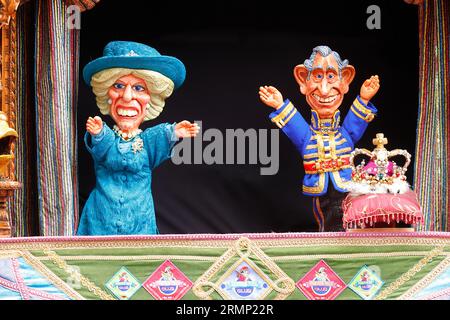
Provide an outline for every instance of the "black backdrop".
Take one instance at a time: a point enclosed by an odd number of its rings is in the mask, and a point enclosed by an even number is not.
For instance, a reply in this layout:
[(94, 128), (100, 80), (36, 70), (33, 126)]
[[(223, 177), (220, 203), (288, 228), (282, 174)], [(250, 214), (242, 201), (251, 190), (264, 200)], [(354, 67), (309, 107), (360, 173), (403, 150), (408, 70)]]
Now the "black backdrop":
[[(291, 99), (305, 118), (310, 119), (309, 108), (292, 75), (293, 67), (309, 56), (313, 47), (325, 43), (356, 67), (356, 76), (340, 110), (345, 116), (364, 79), (378, 73), (381, 80), (381, 89), (372, 102), (379, 108), (379, 116), (372, 122), (358, 146), (372, 149), (371, 141), (376, 132), (384, 132), (389, 139), (388, 148), (405, 148), (414, 154), (418, 101), (418, 20), (417, 7), (405, 4), (403, 0), (341, 1), (277, 1), (273, 2), (255, 1), (171, 1), (103, 0), (92, 10), (82, 14), (80, 70), (91, 60), (101, 56), (104, 45), (111, 40), (123, 40), (143, 42), (156, 48), (161, 53), (178, 57), (186, 65), (187, 77), (184, 85), (169, 98), (160, 117), (144, 124), (144, 128), (163, 122), (202, 120), (204, 129), (217, 128), (221, 130), (240, 128), (272, 129), (276, 127), (268, 120), (269, 109), (260, 102), (257, 94), (259, 85), (270, 84), (278, 87), (285, 97)], [(153, 188), (158, 226), (161, 233), (213, 233), (315, 231), (316, 226), (311, 209), (311, 198), (300, 194), (303, 171), (301, 158), (289, 140), (281, 133), (278, 175), (264, 176), (259, 175), (261, 165), (175, 165), (169, 160), (154, 171)], [(100, 115), (90, 88), (80, 80), (78, 116), (80, 212), (95, 183), (92, 161), (83, 143), (87, 116)], [(376, 3), (381, 9), (381, 30), (370, 30), (366, 27), (367, 7)], [(407, 177), (412, 182), (412, 165)], [(112, 123), (108, 116), (102, 116), (108, 123)]]

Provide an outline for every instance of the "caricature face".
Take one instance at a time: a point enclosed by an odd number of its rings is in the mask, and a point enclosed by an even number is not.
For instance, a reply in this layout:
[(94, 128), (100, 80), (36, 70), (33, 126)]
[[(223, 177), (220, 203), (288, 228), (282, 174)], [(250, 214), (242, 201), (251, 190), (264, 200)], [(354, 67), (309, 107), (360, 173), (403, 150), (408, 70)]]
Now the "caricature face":
[(297, 66), (293, 72), (300, 86), (300, 90), (305, 96), (310, 107), (318, 113), (320, 118), (331, 118), (343, 101), (344, 94), (348, 92), (349, 85), (355, 74), (353, 66), (348, 66), (343, 69), (340, 78), (338, 65), (333, 55), (329, 55), (325, 58), (318, 53), (315, 57), (312, 68), (310, 73), (303, 65)]
[(108, 94), (112, 102), (111, 106), (110, 115), (121, 130), (125, 132), (129, 132), (138, 129), (145, 117), (146, 109), (147, 104), (150, 102), (150, 93), (144, 80), (135, 76), (130, 74), (131, 75), (124, 76), (116, 80), (109, 90)]

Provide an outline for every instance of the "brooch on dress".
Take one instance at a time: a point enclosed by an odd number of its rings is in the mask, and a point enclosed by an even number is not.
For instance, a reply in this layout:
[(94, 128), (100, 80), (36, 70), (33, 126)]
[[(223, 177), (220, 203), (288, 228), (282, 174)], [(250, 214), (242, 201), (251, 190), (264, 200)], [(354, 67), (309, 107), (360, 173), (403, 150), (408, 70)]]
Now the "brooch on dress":
[(139, 137), (137, 137), (132, 144), (132, 150), (134, 153), (139, 152), (143, 149), (143, 140)]

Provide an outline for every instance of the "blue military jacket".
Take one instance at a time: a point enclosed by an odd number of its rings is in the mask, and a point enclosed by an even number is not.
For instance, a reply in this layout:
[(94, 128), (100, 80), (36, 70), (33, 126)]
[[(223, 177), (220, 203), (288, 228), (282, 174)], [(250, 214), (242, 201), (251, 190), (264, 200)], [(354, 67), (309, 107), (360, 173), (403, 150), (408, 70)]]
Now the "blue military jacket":
[(337, 191), (346, 192), (346, 184), (351, 178), (351, 169), (349, 163), (349, 158), (355, 144), (359, 141), (367, 127), (369, 122), (373, 120), (377, 110), (372, 103), (364, 104), (358, 95), (354, 101), (341, 127), (340, 124), (340, 110), (336, 111), (331, 119), (320, 119), (316, 111), (312, 110), (311, 124), (307, 123), (290, 101), (286, 100), (280, 108), (270, 114), (270, 119), (287, 135), (303, 158), (304, 162), (305, 172), (303, 183), (303, 194), (313, 196), (320, 196), (327, 192), (330, 179)]

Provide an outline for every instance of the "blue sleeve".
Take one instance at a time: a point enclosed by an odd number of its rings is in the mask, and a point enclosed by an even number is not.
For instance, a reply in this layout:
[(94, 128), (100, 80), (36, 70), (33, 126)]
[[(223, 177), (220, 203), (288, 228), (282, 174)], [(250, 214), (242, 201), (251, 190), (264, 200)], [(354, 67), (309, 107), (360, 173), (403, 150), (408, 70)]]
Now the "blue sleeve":
[(178, 140), (175, 133), (175, 124), (163, 123), (145, 130), (142, 135), (146, 149), (149, 155), (149, 162), (151, 169), (153, 169), (160, 165), (162, 162), (168, 159), (172, 156), (172, 151), (175, 144)]
[(103, 127), (101, 132), (96, 135), (92, 135), (87, 131), (84, 138), (85, 144), (87, 149), (96, 161), (102, 161), (104, 158), (107, 152), (114, 143), (115, 140), (114, 133), (104, 122)]
[(357, 96), (352, 105), (347, 115), (344, 120), (342, 127), (347, 131), (354, 144), (358, 142), (364, 133), (367, 128), (369, 122), (373, 120), (377, 112), (377, 109), (370, 101), (367, 105), (363, 102), (361, 100), (359, 96)]
[(310, 137), (311, 133), (309, 125), (293, 105), (287, 98), (283, 105), (277, 110), (271, 113), (269, 117), (289, 138), (295, 146), (299, 153), (303, 155), (303, 150), (305, 145), (308, 141)]

